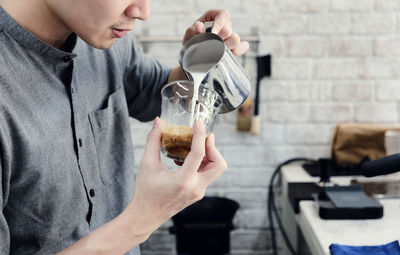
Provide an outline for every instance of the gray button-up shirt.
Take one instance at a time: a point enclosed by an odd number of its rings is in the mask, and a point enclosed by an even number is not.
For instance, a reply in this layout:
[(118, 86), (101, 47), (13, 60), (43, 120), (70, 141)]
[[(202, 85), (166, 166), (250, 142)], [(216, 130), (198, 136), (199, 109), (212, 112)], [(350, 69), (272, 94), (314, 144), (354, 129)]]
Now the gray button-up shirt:
[[(0, 207), (0, 254), (53, 254), (67, 247), (118, 215), (130, 201), (133, 192), (134, 176), (133, 151), (129, 123), (129, 115), (145, 122), (153, 119), (160, 111), (160, 88), (166, 83), (170, 69), (136, 51), (131, 35), (119, 40), (108, 50), (97, 50), (73, 35), (69, 37), (64, 51), (53, 48), (25, 30), (0, 7)], [(127, 254), (140, 254), (137, 246)]]

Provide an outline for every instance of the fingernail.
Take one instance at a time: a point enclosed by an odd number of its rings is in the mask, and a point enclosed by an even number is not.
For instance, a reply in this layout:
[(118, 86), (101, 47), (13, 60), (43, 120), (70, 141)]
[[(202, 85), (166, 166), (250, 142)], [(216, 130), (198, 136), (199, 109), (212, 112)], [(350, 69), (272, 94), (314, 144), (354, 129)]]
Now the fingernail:
[(214, 24), (211, 29), (211, 33), (217, 34), (218, 36), (218, 32), (219, 32), (216, 26)]
[(156, 117), (154, 120), (153, 124), (153, 128), (155, 128), (159, 126), (159, 117)]
[[(196, 29), (196, 32), (200, 32), (200, 33), (205, 31), (204, 23), (200, 21), (196, 21), (195, 25)], [(200, 25), (200, 29), (202, 30), (197, 31), (199, 30), (197, 30)]]
[(212, 144), (215, 144), (215, 137), (214, 133), (211, 133), (208, 138), (209, 139), (211, 139)]

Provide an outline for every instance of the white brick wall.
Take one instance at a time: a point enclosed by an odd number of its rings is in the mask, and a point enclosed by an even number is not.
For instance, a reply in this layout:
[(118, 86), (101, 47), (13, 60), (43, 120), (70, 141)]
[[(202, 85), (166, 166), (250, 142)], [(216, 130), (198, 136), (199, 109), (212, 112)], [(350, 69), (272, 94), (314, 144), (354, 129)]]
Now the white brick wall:
[(376, 1), (376, 7), (377, 11), (382, 11), (395, 12), (400, 10), (400, 2), (397, 0), (379, 0), (381, 1)]
[(272, 13), (268, 15), (263, 16), (262, 25), (262, 33), (265, 34), (290, 35), (300, 35), (305, 34), (306, 30), (306, 19), (305, 15), (301, 14), (284, 13), (280, 12), (278, 13)]
[(295, 123), (299, 123), (308, 122), (310, 115), (310, 105), (306, 103), (272, 103), (268, 105), (268, 121), (272, 122), (285, 123), (290, 122)]
[(288, 86), (289, 100), (291, 102), (303, 101), (307, 102), (322, 101), (326, 101), (331, 100), (332, 96), (332, 89), (331, 82), (327, 81), (302, 81), (299, 80), (295, 81), (287, 82)]
[(359, 61), (355, 59), (341, 58), (330, 58), (328, 59), (317, 59), (314, 61), (313, 76), (316, 79), (339, 80), (337, 79), (355, 79), (359, 77), (360, 73)]
[(356, 104), (354, 109), (356, 118), (354, 119), (358, 122), (362, 122), (383, 123), (395, 123), (398, 121), (397, 104), (395, 103), (364, 103), (360, 104)]
[(332, 86), (332, 96), (334, 101), (345, 101), (350, 102), (363, 101), (363, 102), (372, 100), (374, 96), (374, 81), (356, 80), (352, 80), (350, 81), (335, 81)]
[(273, 65), (273, 72), (272, 77), (278, 79), (289, 79), (300, 80), (309, 79), (311, 74), (311, 69), (312, 63), (309, 59), (287, 58), (283, 58), (279, 59), (272, 59)]
[(367, 57), (372, 55), (372, 40), (368, 37), (333, 37), (330, 42), (329, 56), (334, 57)]
[[(286, 143), (291, 144), (298, 144), (302, 145), (307, 144), (321, 144), (321, 145), (329, 143), (330, 136), (332, 131), (331, 125), (323, 124), (294, 124), (286, 127), (285, 137)], [(335, 115), (336, 113), (330, 114)]]
[[(307, 157), (316, 158), (329, 156), (330, 141), (335, 125), (339, 122), (358, 122), (399, 124), (400, 108), (400, 0), (245, 0), (175, 1), (160, 0), (152, 2), (152, 15), (148, 21), (138, 23), (134, 31), (136, 35), (182, 36), (188, 26), (208, 8), (222, 8), (230, 10), (234, 28), (240, 35), (259, 35), (259, 44), (251, 43), (251, 50), (238, 60), (246, 64), (254, 87), (257, 69), (255, 55), (271, 53), (273, 59), (272, 78), (261, 81), (261, 133), (259, 137), (236, 131), (236, 112), (220, 115), (214, 128), (217, 146), (229, 164), (228, 170), (208, 189), (207, 194), (232, 198), (239, 202), (241, 206), (234, 220), (236, 228), (231, 234), (232, 255), (271, 255), (268, 234), (269, 224), (266, 213), (266, 205), (268, 181), (276, 165), (292, 157)], [(175, 236), (168, 234), (169, 220), (142, 247), (143, 255), (175, 255)], [(148, 54), (170, 65), (176, 65), (181, 43), (161, 43), (155, 42), (141, 45)], [(138, 166), (151, 124), (132, 121), (132, 131), (135, 148), (135, 159)], [(165, 164), (171, 168), (176, 168), (173, 162), (163, 157)]]
[(323, 37), (295, 37), (287, 40), (287, 49), (288, 57), (322, 57), (326, 55), (327, 49), (328, 39)]
[(400, 82), (397, 80), (393, 81), (381, 81), (376, 84), (376, 96), (377, 100), (382, 101), (399, 101), (400, 99)]
[(310, 14), (308, 17), (308, 21), (309, 33), (315, 35), (338, 35), (349, 34), (351, 30), (351, 19), (350, 14), (346, 13), (319, 13), (315, 14)]
[(282, 12), (307, 12), (305, 13), (314, 12), (318, 12), (325, 11), (327, 10), (329, 1), (327, 0), (280, 0), (276, 2), (278, 9)]
[[(313, 122), (329, 122), (333, 123), (346, 122), (352, 122), (353, 110), (351, 104), (333, 104), (319, 103), (317, 104), (313, 104), (311, 108), (311, 115), (310, 120)], [(309, 129), (314, 132), (313, 128)]]
[(362, 69), (360, 73), (361, 77), (363, 78), (372, 79), (379, 78), (383, 79), (398, 78), (399, 72), (399, 63), (400, 65), (399, 59), (385, 58), (372, 58), (368, 59), (362, 60), (364, 61), (358, 65), (360, 65)]
[(376, 41), (376, 45), (374, 54), (379, 57), (383, 57), (400, 56), (400, 46), (399, 48), (400, 42), (400, 37), (396, 36), (397, 37), (389, 37), (377, 38)]
[(374, 7), (375, 1), (376, 0), (350, 0), (352, 1), (344, 0), (332, 0), (331, 3), (331, 10), (333, 11), (354, 12), (372, 11)]
[(392, 33), (395, 31), (396, 23), (396, 14), (386, 14), (388, 13), (380, 14), (364, 14), (366, 13), (359, 14), (357, 13), (352, 15), (352, 28), (351, 30), (353, 34), (369, 35), (374, 34), (375, 35), (381, 34), (383, 35)]

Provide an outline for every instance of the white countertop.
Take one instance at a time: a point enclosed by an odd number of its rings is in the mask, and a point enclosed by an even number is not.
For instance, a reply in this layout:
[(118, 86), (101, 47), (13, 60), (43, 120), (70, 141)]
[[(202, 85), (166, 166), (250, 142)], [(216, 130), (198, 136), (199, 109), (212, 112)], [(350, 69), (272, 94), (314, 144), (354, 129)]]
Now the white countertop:
[[(346, 245), (382, 245), (396, 240), (400, 240), (400, 199), (381, 199), (380, 202), (384, 207), (384, 217), (380, 219), (366, 220), (326, 220), (319, 218), (318, 211), (314, 201), (300, 201), (300, 214), (294, 215), (296, 223), (301, 230), (310, 250), (313, 255), (330, 255), (329, 248), (330, 244), (335, 243)], [(282, 174), (284, 183), (291, 182), (299, 182), (318, 181), (320, 177), (312, 177), (299, 165), (294, 164), (282, 167)], [(332, 177), (331, 181), (340, 185), (348, 185), (353, 177)], [(399, 173), (380, 177), (375, 177), (374, 180), (386, 180), (395, 178), (399, 178)], [(367, 179), (358, 175), (356, 178), (360, 180)]]
[(366, 220), (325, 220), (320, 218), (316, 207), (313, 201), (304, 201), (300, 202), (300, 213), (296, 216), (296, 220), (313, 254), (330, 254), (329, 249), (330, 244), (335, 243), (346, 245), (382, 245), (396, 240), (400, 240), (400, 199), (380, 200), (384, 208), (384, 217), (380, 219)]

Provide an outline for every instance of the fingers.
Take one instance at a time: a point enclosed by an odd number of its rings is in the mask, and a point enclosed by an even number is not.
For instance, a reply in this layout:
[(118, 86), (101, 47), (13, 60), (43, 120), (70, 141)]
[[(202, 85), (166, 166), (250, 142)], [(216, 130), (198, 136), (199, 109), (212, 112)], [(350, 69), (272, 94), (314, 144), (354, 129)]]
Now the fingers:
[(197, 28), (193, 25), (194, 26), (189, 27), (186, 31), (182, 42), (183, 44), (188, 40), (197, 34), (196, 29)]
[(230, 25), (230, 14), (229, 12), (225, 10), (220, 10), (222, 11), (217, 12), (213, 20), (214, 22), (211, 32), (215, 34), (219, 34), (222, 29), (223, 29), (225, 25)]
[(215, 181), (226, 169), (227, 168), (227, 164), (218, 150), (216, 149), (215, 144), (215, 138), (214, 134), (211, 134), (208, 138), (206, 144), (206, 155), (208, 162), (208, 163), (205, 170), (200, 173), (203, 177), (204, 186), (205, 185), (209, 186), (208, 185)]
[(232, 50), (236, 49), (240, 44), (240, 38), (238, 34), (234, 32), (233, 32), (229, 38), (225, 40), (225, 43), (228, 48)]
[(230, 17), (230, 13), (225, 10), (210, 10), (203, 15), (199, 20), (203, 22), (209, 21), (213, 21), (212, 33), (219, 35), (224, 41), (227, 46), (231, 50), (234, 55), (239, 56), (245, 53), (249, 48), (248, 42), (241, 42), (239, 35), (232, 30), (232, 23)]
[(200, 33), (204, 33), (205, 32), (205, 28), (204, 23), (198, 20), (190, 27), (186, 30), (182, 43), (184, 44), (185, 42), (194, 36)]
[(162, 124), (159, 118), (157, 117), (154, 121), (152, 130), (150, 132), (147, 138), (147, 140), (144, 154), (143, 156), (143, 160), (148, 159), (153, 160), (154, 162), (154, 158), (158, 158), (160, 160), (161, 137), (162, 133)]
[(211, 32), (215, 34), (219, 35), (224, 39), (228, 38), (230, 36), (231, 32), (224, 30), (228, 29), (232, 30), (232, 24), (230, 18), (230, 13), (226, 10), (222, 10), (212, 9), (203, 14), (198, 20), (198, 21), (202, 22), (213, 21), (213, 26)]
[(232, 31), (232, 23), (230, 17), (230, 13), (225, 10), (209, 10), (196, 21), (186, 32), (184, 37), (183, 42), (184, 43), (189, 39), (197, 34), (205, 32), (204, 23), (208, 21), (213, 21), (213, 26), (211, 32), (220, 36), (224, 41), (227, 46), (232, 52), (234, 55), (239, 56), (245, 53), (249, 48), (248, 42), (241, 42), (238, 34)]
[(218, 150), (216, 149), (215, 144), (215, 136), (212, 132), (212, 134), (210, 134), (206, 142), (206, 156), (209, 162), (218, 162), (218, 160), (222, 159), (222, 157)]
[(236, 47), (236, 48), (232, 50), (232, 52), (235, 56), (239, 56), (245, 53), (249, 48), (249, 43), (247, 41), (243, 41), (239, 43), (238, 47)]
[(197, 120), (194, 125), (193, 128), (193, 137), (192, 139), (191, 150), (187, 156), (183, 165), (181, 168), (181, 170), (189, 174), (195, 174), (199, 168), (205, 154), (205, 129), (203, 121), (199, 120)]
[(233, 33), (232, 26), (231, 22), (229, 21), (228, 21), (223, 28), (219, 31), (218, 35), (225, 41), (231, 37)]
[(203, 22), (197, 21), (196, 21), (195, 25), (194, 23), (196, 33), (198, 34), (200, 33), (204, 33), (205, 31), (205, 27)]

